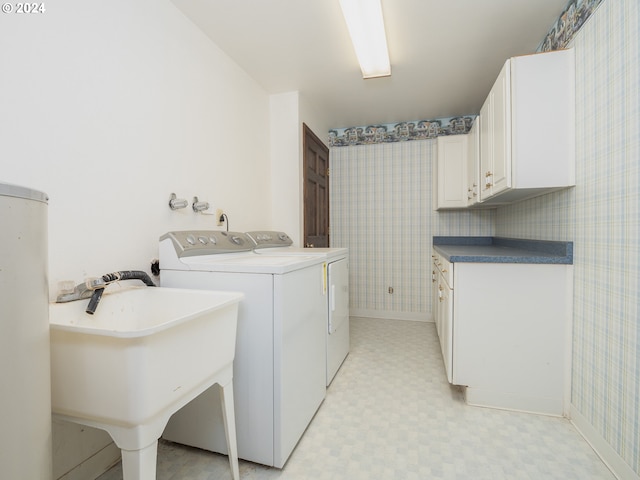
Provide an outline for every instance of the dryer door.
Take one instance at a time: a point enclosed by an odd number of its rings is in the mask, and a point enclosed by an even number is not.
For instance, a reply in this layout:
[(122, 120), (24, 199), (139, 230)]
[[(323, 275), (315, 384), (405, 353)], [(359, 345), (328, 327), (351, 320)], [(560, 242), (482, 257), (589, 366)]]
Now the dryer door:
[(349, 316), (349, 282), (348, 259), (344, 259), (328, 264), (329, 294), (329, 316), (328, 333), (332, 334), (345, 323)]

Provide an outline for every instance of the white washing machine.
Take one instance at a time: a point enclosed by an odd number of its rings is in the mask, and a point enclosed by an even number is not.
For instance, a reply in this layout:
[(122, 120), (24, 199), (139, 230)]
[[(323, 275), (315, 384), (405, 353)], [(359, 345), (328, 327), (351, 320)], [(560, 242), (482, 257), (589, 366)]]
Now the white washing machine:
[[(256, 255), (252, 250), (254, 243), (244, 233), (213, 231), (168, 232), (159, 239), (160, 285), (167, 287), (239, 291), (246, 296), (239, 306), (236, 352), (234, 364), (234, 392), (238, 453), (240, 458), (261, 464), (282, 468), (323, 400), (326, 392), (326, 322), (325, 311), (327, 293), (324, 281), (324, 259), (316, 256), (282, 257)], [(174, 415), (162, 436), (166, 439), (220, 453), (227, 453), (218, 392), (215, 385)]]
[(347, 248), (302, 248), (292, 247), (292, 240), (286, 233), (275, 231), (253, 231), (247, 233), (256, 244), (254, 251), (260, 255), (292, 256), (318, 255), (326, 262), (327, 305), (326, 312), (327, 319), (326, 332), (327, 339), (326, 344), (327, 353), (326, 364), (326, 385), (329, 386), (349, 352), (350, 343), (349, 324), (349, 260)]

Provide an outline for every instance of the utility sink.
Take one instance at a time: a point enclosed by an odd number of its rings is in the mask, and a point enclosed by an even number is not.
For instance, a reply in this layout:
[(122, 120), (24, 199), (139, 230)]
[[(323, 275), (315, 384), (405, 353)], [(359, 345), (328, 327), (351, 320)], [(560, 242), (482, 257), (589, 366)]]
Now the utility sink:
[(238, 305), (243, 295), (239, 293), (168, 288), (134, 287), (112, 289), (108, 287), (94, 315), (85, 314), (87, 300), (50, 304), (52, 410), (59, 418), (107, 430), (122, 451), (124, 480), (155, 480), (157, 442), (171, 415), (215, 383), (220, 383), (233, 478), (238, 478), (232, 379), (235, 350)]

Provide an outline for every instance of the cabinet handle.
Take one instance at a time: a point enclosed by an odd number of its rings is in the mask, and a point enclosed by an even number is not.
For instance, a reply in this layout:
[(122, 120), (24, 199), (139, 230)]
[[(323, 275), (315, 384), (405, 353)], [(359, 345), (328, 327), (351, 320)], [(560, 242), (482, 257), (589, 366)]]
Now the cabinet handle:
[(485, 189), (487, 189), (491, 187), (492, 185), (492, 172), (489, 171), (485, 173)]

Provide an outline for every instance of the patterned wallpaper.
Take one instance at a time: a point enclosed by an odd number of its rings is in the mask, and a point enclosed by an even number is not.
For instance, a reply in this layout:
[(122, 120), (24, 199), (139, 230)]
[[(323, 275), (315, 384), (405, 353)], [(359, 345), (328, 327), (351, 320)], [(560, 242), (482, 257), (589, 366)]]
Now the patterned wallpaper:
[(636, 475), (640, 475), (640, 284), (640, 37), (640, 2), (636, 0), (605, 0), (569, 46), (574, 46), (576, 55), (576, 185), (574, 189), (541, 197), (497, 210), (496, 234), (505, 236), (574, 241), (574, 318), (572, 404), (622, 459)]
[(436, 154), (435, 140), (416, 141), (336, 148), (331, 150), (331, 174), (330, 178), (332, 247), (350, 247), (350, 306), (352, 315), (428, 320), (431, 310), (431, 272), (430, 265), (432, 236), (437, 235), (491, 235), (494, 211), (447, 212), (443, 213), (433, 211), (432, 196), (432, 163)]

